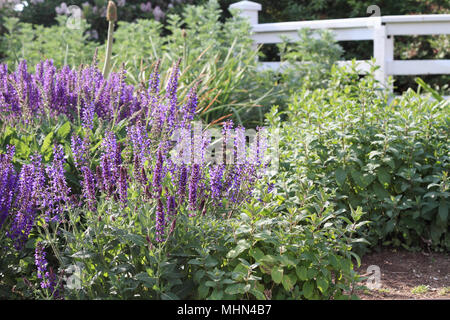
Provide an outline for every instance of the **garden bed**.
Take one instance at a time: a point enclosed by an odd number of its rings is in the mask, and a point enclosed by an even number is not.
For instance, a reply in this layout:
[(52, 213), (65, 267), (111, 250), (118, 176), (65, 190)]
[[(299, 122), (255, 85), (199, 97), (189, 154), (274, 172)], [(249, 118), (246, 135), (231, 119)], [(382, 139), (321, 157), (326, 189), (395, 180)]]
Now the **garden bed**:
[(376, 252), (367, 255), (362, 258), (361, 266), (357, 271), (361, 274), (365, 274), (369, 265), (376, 265), (380, 267), (381, 275), (381, 289), (365, 290), (358, 292), (358, 296), (364, 300), (381, 300), (404, 299), (450, 299), (450, 258), (448, 253), (410, 252), (402, 250), (390, 249), (385, 249), (380, 252)]

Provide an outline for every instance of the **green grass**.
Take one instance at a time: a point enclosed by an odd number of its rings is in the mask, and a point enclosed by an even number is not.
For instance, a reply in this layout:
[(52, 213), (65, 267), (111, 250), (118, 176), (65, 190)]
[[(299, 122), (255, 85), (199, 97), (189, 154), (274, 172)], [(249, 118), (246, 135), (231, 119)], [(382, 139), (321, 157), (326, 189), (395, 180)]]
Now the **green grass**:
[(428, 286), (424, 285), (420, 285), (415, 287), (411, 290), (412, 295), (413, 294), (424, 294), (428, 292), (429, 288)]
[(378, 289), (378, 292), (381, 293), (387, 293), (385, 294), (390, 293), (390, 289), (388, 288), (382, 288)]
[(439, 295), (443, 295), (450, 294), (450, 287), (445, 287), (439, 290)]

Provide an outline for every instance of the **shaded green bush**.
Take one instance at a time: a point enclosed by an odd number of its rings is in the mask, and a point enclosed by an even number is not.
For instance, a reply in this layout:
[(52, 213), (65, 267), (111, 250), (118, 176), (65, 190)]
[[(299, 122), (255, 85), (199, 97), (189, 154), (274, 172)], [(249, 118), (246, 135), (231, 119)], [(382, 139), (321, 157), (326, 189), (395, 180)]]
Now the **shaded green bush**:
[(12, 70), (16, 67), (21, 60), (26, 59), (30, 66), (34, 66), (39, 62), (46, 59), (52, 59), (57, 66), (70, 65), (68, 66), (75, 67), (81, 64), (88, 64), (92, 61), (97, 43), (88, 40), (88, 36), (85, 31), (90, 27), (85, 20), (81, 20), (80, 29), (71, 29), (67, 27), (67, 17), (61, 16), (57, 18), (58, 24), (48, 27), (21, 22), (16, 18), (5, 18), (5, 26), (7, 31), (1, 39), (0, 46), (7, 54), (3, 62), (8, 64)]
[(430, 244), (435, 250), (448, 250), (450, 242), (448, 211), (449, 201), (449, 104), (433, 92), (436, 100), (430, 100), (411, 90), (389, 103), (385, 94), (378, 90), (378, 85), (371, 74), (361, 78), (355, 72), (334, 68), (328, 87), (324, 89), (298, 91), (285, 113), (276, 113), (275, 120), (283, 114), (288, 118), (286, 123), (274, 122), (282, 127), (281, 151), (293, 156), (280, 163), (281, 168), (291, 172), (300, 171), (305, 179), (313, 181), (315, 185), (337, 190), (333, 201), (339, 209), (348, 210), (352, 207), (361, 206), (372, 223), (364, 228), (364, 234), (373, 247), (378, 244), (400, 246), (410, 249)]

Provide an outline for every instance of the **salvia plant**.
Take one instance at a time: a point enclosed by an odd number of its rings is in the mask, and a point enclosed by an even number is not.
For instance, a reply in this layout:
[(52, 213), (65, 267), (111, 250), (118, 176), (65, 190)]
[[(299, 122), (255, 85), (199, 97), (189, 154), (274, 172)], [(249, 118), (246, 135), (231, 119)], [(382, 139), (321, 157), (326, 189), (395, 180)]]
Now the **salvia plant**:
[[(267, 149), (267, 139), (263, 127), (255, 131), (255, 142), (247, 146), (245, 129), (241, 126), (234, 129), (232, 121), (227, 121), (215, 137), (198, 122), (193, 122), (198, 106), (195, 85), (184, 102), (178, 100), (179, 62), (174, 65), (165, 91), (160, 88), (158, 63), (150, 77), (148, 87), (136, 87), (124, 84), (125, 72), (113, 73), (106, 80), (95, 65), (83, 66), (76, 70), (65, 67), (58, 70), (49, 60), (38, 63), (35, 73), (29, 73), (26, 61), (21, 61), (16, 71), (10, 73), (5, 65), (1, 65), (1, 111), (2, 141), (6, 144), (6, 151), (0, 154), (2, 178), (0, 188), (2, 246), (11, 246), (1, 253), (18, 257), (35, 243), (35, 264), (43, 298), (63, 298), (60, 271), (69, 266), (68, 261), (75, 263), (87, 241), (73, 242), (77, 237), (90, 237), (93, 225), (91, 219), (97, 224), (109, 220), (136, 224), (142, 238), (151, 246), (161, 248), (176, 230), (178, 219), (201, 219), (208, 216), (230, 218), (240, 205), (251, 199), (253, 187), (267, 165), (264, 155)], [(19, 142), (20, 132), (40, 124), (46, 125), (53, 124), (57, 128), (35, 143), (41, 145), (32, 152), (25, 142)], [(16, 152), (16, 143), (27, 151)], [(52, 265), (46, 256), (51, 248)]]

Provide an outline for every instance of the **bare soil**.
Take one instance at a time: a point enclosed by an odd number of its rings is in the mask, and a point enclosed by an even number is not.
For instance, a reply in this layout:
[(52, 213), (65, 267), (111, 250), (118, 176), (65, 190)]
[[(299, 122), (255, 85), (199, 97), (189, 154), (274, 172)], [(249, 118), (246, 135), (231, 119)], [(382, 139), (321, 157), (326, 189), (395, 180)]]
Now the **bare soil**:
[(390, 249), (384, 249), (383, 251), (371, 253), (362, 257), (361, 267), (356, 270), (359, 274), (367, 276), (367, 267), (374, 264), (380, 268), (381, 276), (381, 285), (380, 289), (362, 290), (357, 291), (357, 295), (363, 300), (389, 300), (400, 299), (404, 300), (417, 299), (450, 299), (450, 258), (449, 253), (417, 252), (410, 252), (402, 250)]

